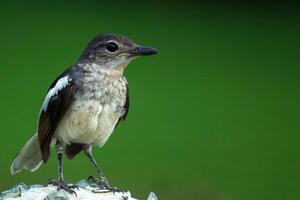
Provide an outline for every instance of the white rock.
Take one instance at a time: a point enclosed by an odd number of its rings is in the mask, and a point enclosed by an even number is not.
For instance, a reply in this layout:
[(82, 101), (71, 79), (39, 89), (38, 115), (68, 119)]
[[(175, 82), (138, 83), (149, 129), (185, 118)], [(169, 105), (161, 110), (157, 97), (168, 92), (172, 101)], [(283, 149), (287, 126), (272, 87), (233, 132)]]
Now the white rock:
[(154, 192), (151, 192), (148, 197), (147, 200), (158, 200), (158, 199)]
[(52, 193), (56, 193), (54, 194), (58, 196), (57, 197), (52, 199), (56, 199), (83, 200), (138, 200), (133, 198), (132, 199), (130, 192), (117, 192), (113, 193), (109, 192), (97, 191), (90, 187), (85, 188), (87, 189), (79, 188), (79, 190), (75, 189), (75, 191), (77, 195), (77, 197), (66, 192), (62, 190), (59, 192), (57, 192), (57, 187), (53, 186), (47, 186), (49, 187), (32, 188), (28, 190), (24, 191), (21, 192), (21, 197), (9, 198), (4, 197), (1, 199), (6, 200), (44, 200), (46, 196)]

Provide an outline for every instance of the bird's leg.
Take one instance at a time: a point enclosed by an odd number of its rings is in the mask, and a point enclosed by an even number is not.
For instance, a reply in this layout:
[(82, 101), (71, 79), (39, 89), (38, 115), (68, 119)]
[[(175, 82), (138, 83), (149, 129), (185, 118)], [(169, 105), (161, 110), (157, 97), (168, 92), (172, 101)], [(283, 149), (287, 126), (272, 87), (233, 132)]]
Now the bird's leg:
[[(110, 186), (107, 179), (97, 163), (92, 154), (92, 146), (88, 145), (85, 145), (84, 148), (85, 155), (87, 156), (92, 163), (96, 169), (97, 172), (101, 179), (102, 184), (105, 188), (109, 188)], [(97, 182), (95, 178), (93, 179), (96, 183)]]
[(58, 191), (62, 189), (70, 193), (71, 194), (75, 194), (75, 196), (77, 196), (75, 191), (71, 188), (77, 188), (78, 190), (78, 187), (74, 185), (71, 185), (71, 186), (66, 183), (65, 182), (63, 176), (63, 167), (62, 162), (63, 146), (58, 142), (57, 141), (56, 147), (58, 163), (58, 180), (55, 184), (55, 182), (52, 182), (53, 185), (57, 185), (57, 189)]
[(119, 192), (122, 190), (119, 190), (110, 186), (107, 179), (97, 163), (92, 154), (92, 146), (90, 145), (85, 145), (83, 149), (84, 149), (85, 154), (93, 164), (97, 171), (97, 172), (101, 179), (100, 181), (96, 178), (92, 176), (88, 178), (93, 181), (99, 185), (100, 189), (104, 189), (113, 192)]

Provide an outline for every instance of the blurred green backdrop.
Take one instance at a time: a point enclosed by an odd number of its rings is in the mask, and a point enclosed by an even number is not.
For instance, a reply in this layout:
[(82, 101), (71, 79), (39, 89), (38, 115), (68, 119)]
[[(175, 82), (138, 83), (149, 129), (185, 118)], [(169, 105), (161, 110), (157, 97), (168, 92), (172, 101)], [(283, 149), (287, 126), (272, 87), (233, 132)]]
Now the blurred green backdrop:
[[(0, 34), (0, 89), (1, 93), (0, 108), (1, 135), (0, 146), (0, 190), (4, 190), (21, 181), (28, 183), (46, 183), (49, 178), (57, 178), (56, 157), (53, 152), (50, 162), (34, 173), (23, 172), (15, 176), (10, 175), (9, 166), (16, 153), (26, 141), (35, 131), (39, 110), (48, 87), (55, 77), (67, 67), (74, 63), (89, 40), (96, 35), (106, 32), (120, 33), (128, 36), (138, 43), (155, 47), (160, 50), (160, 55), (136, 60), (127, 68), (126, 75), (130, 85), (131, 107), (127, 121), (118, 128), (104, 147), (95, 151), (96, 158), (113, 185), (132, 191), (133, 195), (145, 200), (150, 191), (156, 192), (160, 199), (210, 199), (214, 200), (229, 199), (253, 200), (266, 199), (300, 199), (300, 139), (299, 135), (300, 67), (300, 27), (299, 12), (296, 5), (270, 4), (199, 3), (191, 1), (180, 2), (144, 1), (13, 1), (1, 3), (0, 12), (1, 21)], [(75, 182), (96, 172), (82, 154), (72, 161), (65, 160), (65, 179)]]

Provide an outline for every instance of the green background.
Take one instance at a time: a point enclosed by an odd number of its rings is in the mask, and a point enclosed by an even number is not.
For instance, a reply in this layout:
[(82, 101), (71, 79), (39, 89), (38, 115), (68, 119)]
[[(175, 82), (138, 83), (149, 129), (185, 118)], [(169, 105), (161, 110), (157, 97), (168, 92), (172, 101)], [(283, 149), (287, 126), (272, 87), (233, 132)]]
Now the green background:
[[(1, 94), (0, 105), (0, 147), (0, 190), (4, 190), (21, 181), (29, 184), (36, 183), (46, 183), (49, 178), (55, 178), (58, 170), (54, 152), (49, 162), (34, 173), (24, 172), (11, 177), (8, 168), (15, 155), (28, 138), (35, 132), (39, 110), (48, 87), (57, 75), (74, 63), (91, 38), (101, 33), (107, 32), (124, 34), (140, 44), (156, 47), (161, 53), (157, 56), (141, 58), (130, 64), (125, 73), (130, 85), (131, 106), (128, 119), (118, 127), (104, 148), (94, 150), (95, 155), (112, 185), (131, 191), (135, 197), (145, 200), (150, 191), (154, 191), (161, 199), (266, 200), (300, 199), (300, 139), (299, 135), (300, 65), (300, 25), (298, 5), (286, 4), (267, 4), (202, 3), (190, 1), (179, 2), (145, 1), (11, 1), (0, 5), (0, 90)], [(65, 179), (74, 182), (96, 173), (84, 155), (81, 154), (72, 161), (65, 160)]]

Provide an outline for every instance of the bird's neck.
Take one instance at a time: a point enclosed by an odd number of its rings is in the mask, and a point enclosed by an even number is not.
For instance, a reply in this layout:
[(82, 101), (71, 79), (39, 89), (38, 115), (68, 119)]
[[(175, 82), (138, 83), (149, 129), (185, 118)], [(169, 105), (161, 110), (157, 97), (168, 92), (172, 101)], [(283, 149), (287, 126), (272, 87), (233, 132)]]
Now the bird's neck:
[(102, 66), (96, 63), (81, 63), (77, 65), (79, 66), (78, 67), (85, 72), (97, 74), (100, 74), (108, 76), (112, 78), (113, 79), (118, 79), (122, 77), (123, 77), (124, 69), (124, 67), (110, 68), (108, 68), (104, 66)]
[(114, 101), (119, 101), (123, 102), (123, 103), (118, 103), (123, 106), (124, 105), (124, 100), (126, 99), (127, 83), (126, 79), (123, 75), (123, 70), (119, 69), (111, 69), (103, 68), (102, 66), (98, 66), (94, 64), (89, 63), (84, 65), (79, 65), (80, 69), (82, 85), (82, 93), (85, 97), (89, 98), (93, 98), (99, 100), (103, 104), (109, 104)]

